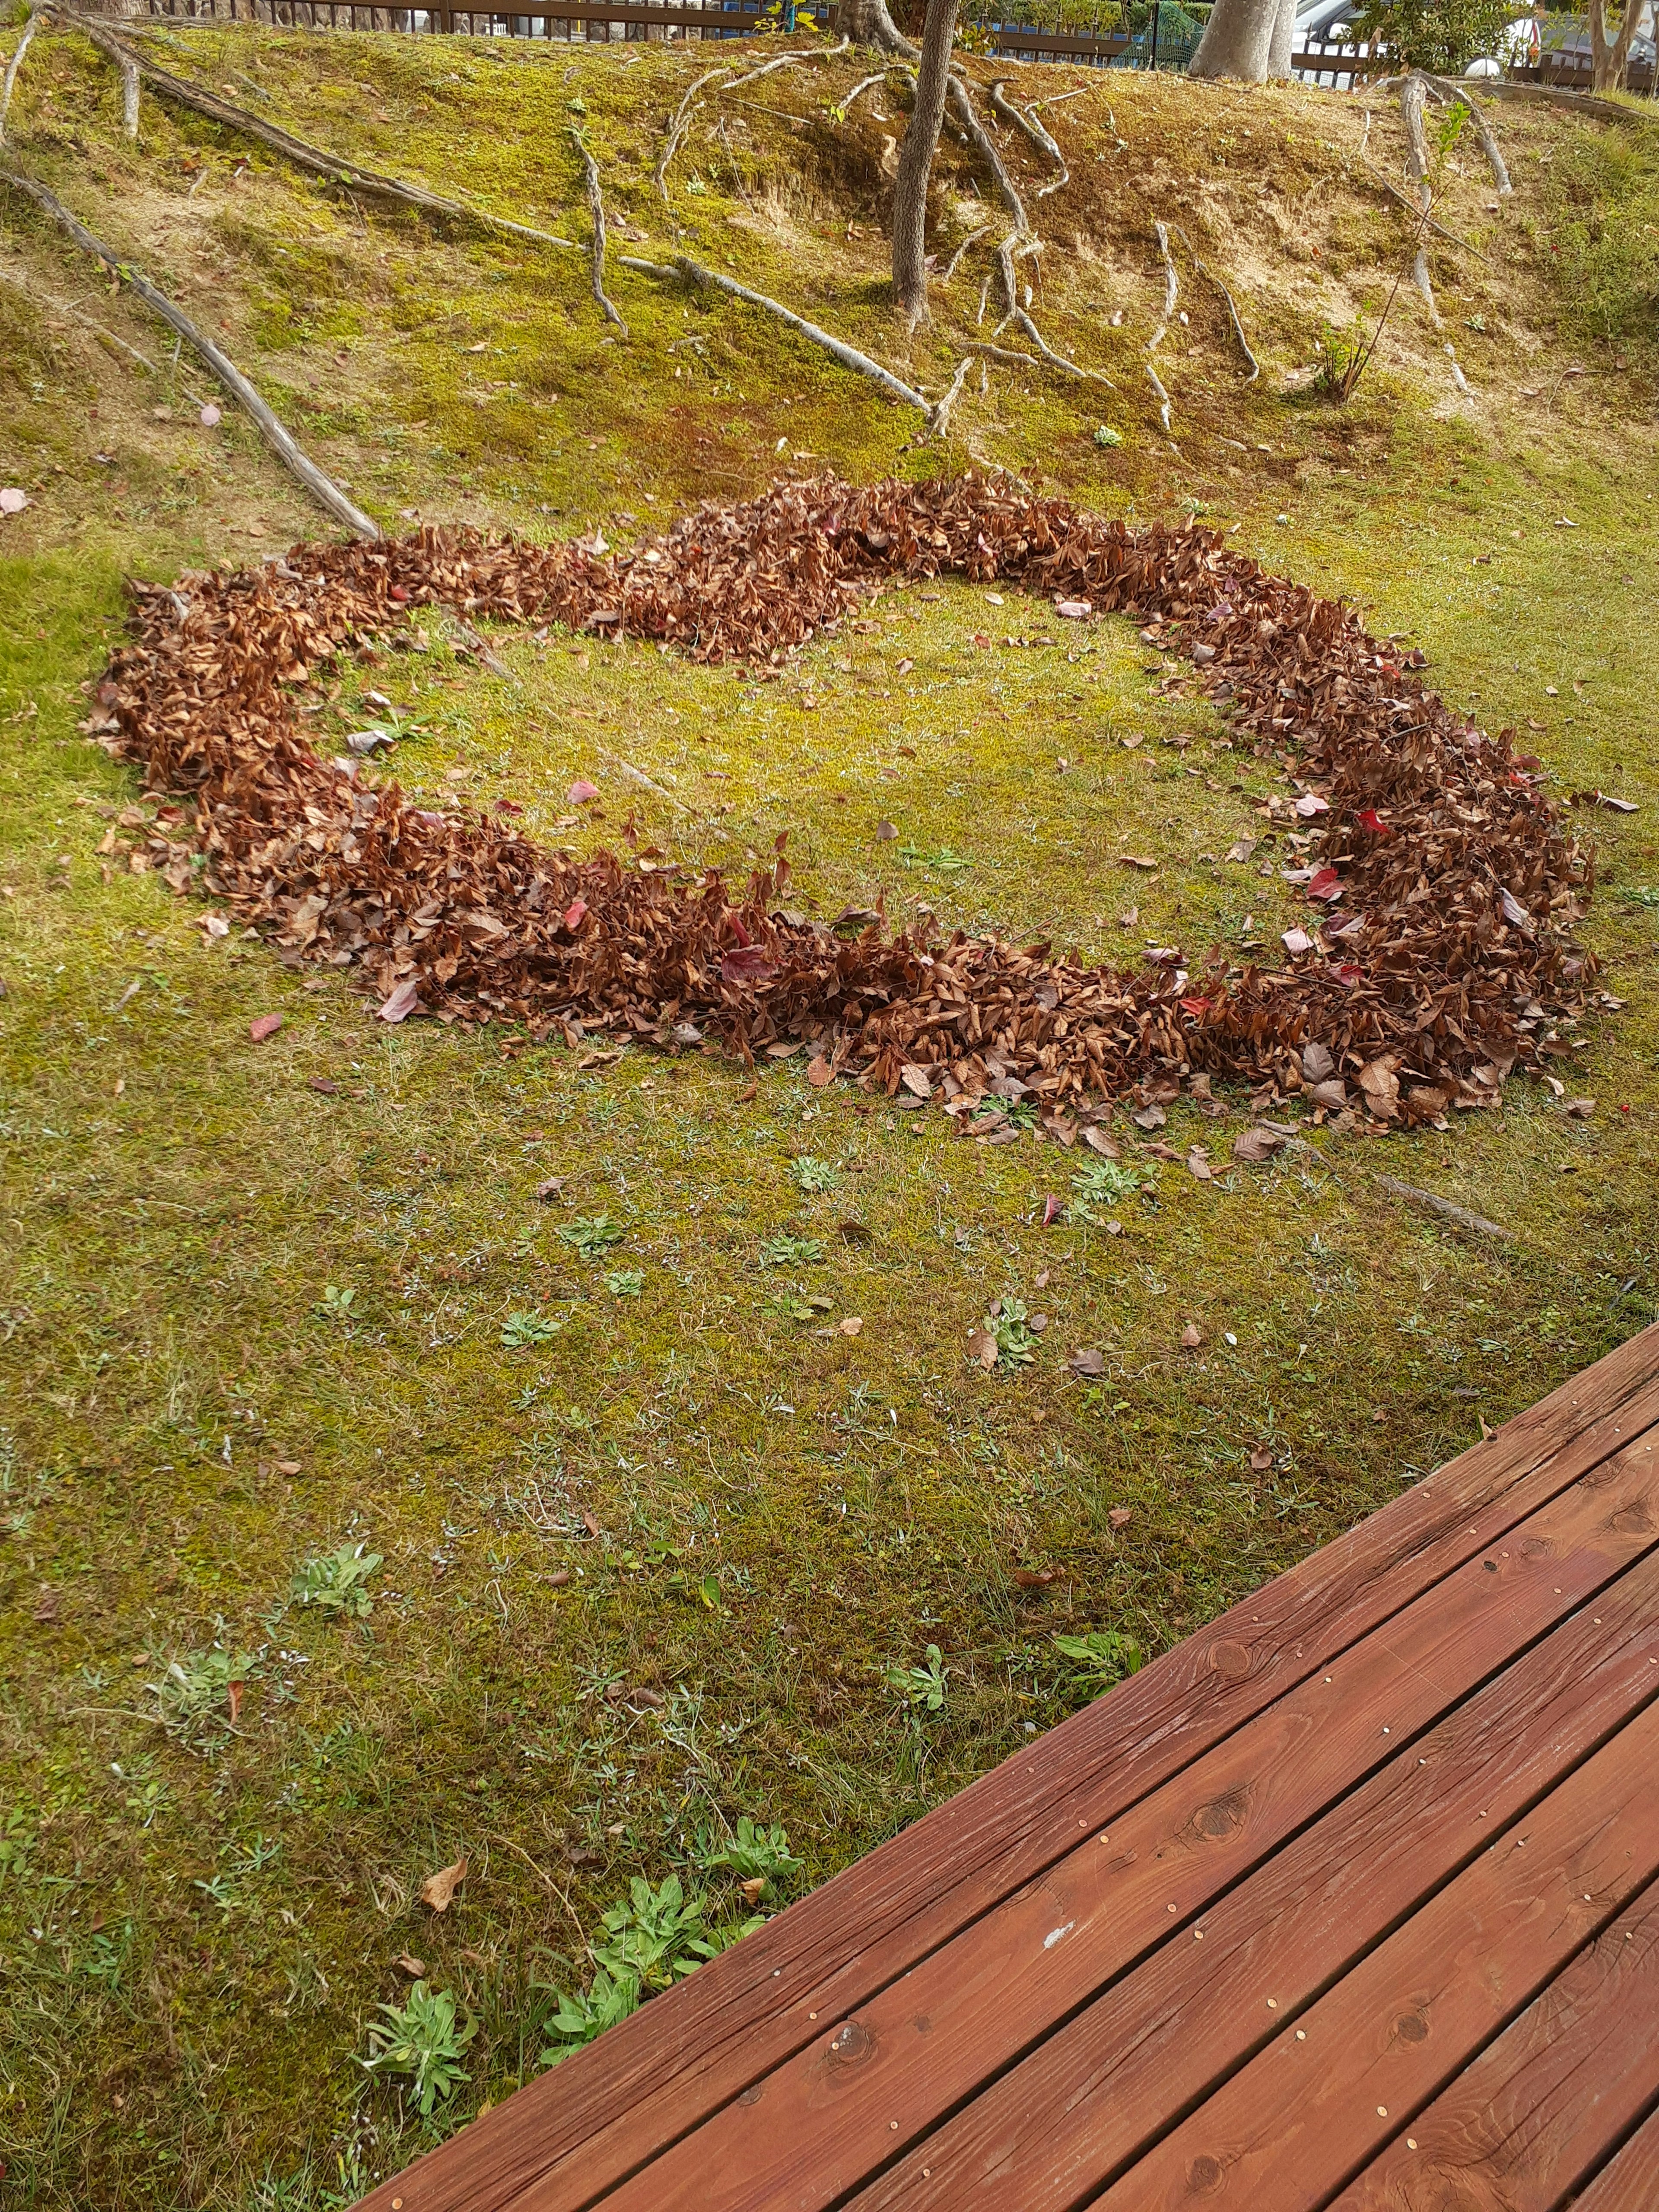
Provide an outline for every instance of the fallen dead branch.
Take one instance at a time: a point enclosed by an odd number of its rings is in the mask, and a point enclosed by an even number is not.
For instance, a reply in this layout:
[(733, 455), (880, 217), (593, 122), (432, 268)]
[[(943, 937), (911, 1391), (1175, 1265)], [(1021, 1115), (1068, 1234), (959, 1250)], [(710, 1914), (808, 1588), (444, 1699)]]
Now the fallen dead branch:
[(568, 251), (582, 252), (575, 242), (363, 167), (313, 146), (204, 88), (170, 74), (101, 26), (67, 13), (64, 22), (81, 33), (124, 70), (130, 65), (152, 89), (173, 102), (240, 133), (283, 156), (295, 166), (342, 188), (392, 201), (423, 214), (481, 227)]
[(1498, 1241), (1515, 1242), (1515, 1232), (1437, 1194), (1384, 1175), (1374, 1178), (1377, 1188), (1395, 1199), (1471, 1233)]
[(46, 186), (19, 172), (0, 164), (0, 179), (33, 200), (78, 246), (100, 261), (175, 331), (246, 410), (283, 464), (331, 513), (359, 537), (372, 541), (380, 538), (379, 527), (350, 501), (342, 489), (307, 455), (247, 379), (189, 316), (133, 266), (89, 232)]
[[(1367, 110), (1358, 156), (1364, 167), (1376, 182), (1413, 216), (1414, 220), (1421, 220), (1423, 211), (1419, 202), (1412, 198), (1370, 158), (1366, 149), (1371, 115)], [(1491, 258), (1430, 214), (1425, 228), (1437, 236), (1480, 260), (1486, 263)]]
[[(536, 545), (434, 528), (381, 545), (300, 546), (251, 572), (135, 588), (135, 635), (99, 685), (88, 731), (185, 802), (177, 820), (153, 822), (141, 861), (183, 896), (196, 886), (276, 940), (289, 959), (353, 971), (380, 1000), (381, 1018), (525, 1024), (534, 1035), (684, 1045), (713, 1034), (747, 1058), (778, 1039), (807, 1041), (823, 1073), (933, 1098), (958, 1117), (1024, 1098), (1049, 1118), (1130, 1091), (1167, 1099), (1194, 1072), (1253, 1081), (1259, 1095), (1302, 1096), (1309, 1073), (1368, 1126), (1443, 1124), (1453, 1107), (1493, 1107), (1513, 1066), (1538, 1066), (1549, 1024), (1585, 1014), (1593, 963), (1571, 940), (1590, 883), (1589, 861), (1508, 738), (1478, 732), (1346, 607), (1267, 574), (1207, 528), (1132, 526), (972, 476), (922, 484), (788, 483), (744, 506), (702, 508), (635, 552), (601, 555), (590, 544)], [(786, 910), (784, 855), (733, 896), (716, 874), (545, 850), (501, 812), (437, 811), (321, 758), (301, 733), (293, 687), (323, 691), (337, 655), (436, 605), (659, 641), (706, 662), (772, 660), (842, 622), (885, 580), (950, 574), (1130, 615), (1170, 649), (1194, 656), (1193, 681), (1226, 688), (1235, 744), (1253, 744), (1327, 802), (1313, 849), (1305, 947), (1263, 970), (1214, 958), (1103, 969), (979, 938), (888, 932), (860, 913), (825, 927)]]
[(619, 328), (626, 337), (629, 334), (625, 321), (605, 292), (605, 264), (606, 246), (605, 217), (599, 169), (592, 155), (578, 131), (572, 127), (569, 133), (583, 162), (586, 198), (592, 220), (591, 286), (595, 300), (606, 320)]
[(874, 360), (774, 300), (685, 256), (676, 256), (670, 268), (631, 257), (618, 256), (620, 264), (661, 279), (677, 272), (694, 282), (718, 289), (770, 313), (828, 352), (843, 366), (871, 380), (891, 395), (931, 416), (933, 404)]

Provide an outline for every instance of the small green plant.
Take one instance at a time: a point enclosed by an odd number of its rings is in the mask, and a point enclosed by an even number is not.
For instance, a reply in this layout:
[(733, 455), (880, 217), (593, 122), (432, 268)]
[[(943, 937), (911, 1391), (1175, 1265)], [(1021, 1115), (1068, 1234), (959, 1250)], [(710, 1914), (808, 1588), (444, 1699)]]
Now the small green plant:
[(821, 1239), (799, 1236), (785, 1232), (764, 1239), (760, 1245), (760, 1257), (763, 1264), (770, 1267), (816, 1264), (823, 1259), (825, 1249)]
[(1097, 1693), (1140, 1669), (1144, 1655), (1137, 1640), (1119, 1632), (1105, 1631), (1076, 1636), (1055, 1634), (1053, 1640), (1060, 1653), (1073, 1662), (1071, 1680)]
[(0, 1881), (14, 1881), (24, 1872), (29, 1851), (35, 1839), (34, 1832), (21, 1808), (14, 1808), (7, 1814), (3, 1829), (0, 1829)]
[(802, 1155), (790, 1164), (789, 1174), (798, 1188), (808, 1194), (826, 1193), (836, 1188), (838, 1181), (837, 1171), (829, 1162), (811, 1156)]
[(355, 1310), (356, 1290), (352, 1288), (343, 1289), (331, 1285), (325, 1287), (322, 1298), (313, 1308), (314, 1317), (322, 1322), (346, 1328), (356, 1317)]
[(612, 1296), (619, 1297), (640, 1297), (642, 1294), (645, 1279), (642, 1269), (623, 1269), (605, 1273), (603, 1279), (606, 1289)]
[(635, 2010), (641, 2001), (641, 1988), (637, 1977), (627, 1972), (614, 1974), (603, 1966), (597, 1969), (590, 1990), (557, 1994), (557, 2007), (545, 2025), (556, 2040), (539, 2053), (541, 2065), (554, 2066)]
[(1644, 908), (1659, 910), (1659, 886), (1633, 886), (1622, 890), (1619, 895), (1625, 902)]
[(948, 1669), (944, 1664), (940, 1648), (936, 1644), (927, 1645), (923, 1664), (907, 1666), (897, 1662), (887, 1668), (886, 1680), (914, 1715), (942, 1713), (945, 1706)]
[(1363, 330), (1340, 331), (1328, 321), (1322, 325), (1318, 349), (1320, 358), (1313, 388), (1321, 394), (1342, 399), (1348, 398), (1365, 363), (1368, 350)]
[(1111, 426), (1103, 424), (1097, 427), (1093, 434), (1093, 441), (1098, 447), (1109, 448), (1121, 447), (1124, 441), (1121, 434)]
[(627, 1233), (623, 1225), (613, 1221), (605, 1212), (592, 1217), (578, 1217), (572, 1222), (560, 1225), (556, 1232), (559, 1237), (583, 1259), (599, 1258)]
[(1019, 1367), (1030, 1364), (1039, 1340), (1030, 1326), (1029, 1310), (1022, 1301), (1006, 1295), (997, 1302), (996, 1310), (984, 1316), (983, 1328), (995, 1341), (997, 1366)]
[(509, 1350), (532, 1348), (550, 1342), (563, 1325), (556, 1319), (529, 1311), (514, 1311), (503, 1324), (500, 1334), (501, 1346)]
[(1108, 1208), (1142, 1190), (1152, 1188), (1157, 1182), (1155, 1170), (1104, 1159), (1087, 1161), (1071, 1178), (1074, 1194), (1066, 1206), (1065, 1217), (1069, 1224), (1098, 1224), (1104, 1218), (1098, 1209), (1103, 1206)]
[(699, 1836), (696, 1863), (706, 1872), (727, 1871), (744, 1884), (763, 1883), (763, 1894), (775, 1887), (782, 1887), (800, 1872), (804, 1862), (789, 1853), (787, 1832), (782, 1826), (758, 1824), (746, 1815), (738, 1818), (735, 1835), (718, 1844), (705, 1836)]
[(951, 877), (964, 872), (975, 865), (970, 857), (962, 855), (948, 846), (944, 846), (930, 854), (911, 842), (898, 846), (896, 856), (903, 865), (926, 867), (932, 872)]
[(364, 1620), (374, 1607), (367, 1586), (369, 1577), (383, 1564), (383, 1555), (368, 1552), (362, 1543), (308, 1560), (295, 1571), (291, 1583), (294, 1600), (301, 1607), (313, 1607), (341, 1619)]
[(408, 2083), (407, 2096), (422, 2118), (429, 2118), (437, 2105), (447, 2101), (470, 2076), (460, 2063), (476, 2033), (477, 2023), (470, 2015), (458, 2022), (454, 1997), (447, 1990), (428, 1990), (423, 1980), (415, 1982), (403, 2007), (384, 2002), (378, 2008), (386, 2019), (370, 2023), (368, 2031), (371, 2055), (359, 2062), (370, 2073), (403, 2078)]
[(171, 1661), (160, 1680), (148, 1686), (157, 1700), (157, 1718), (167, 1731), (191, 1748), (205, 1750), (229, 1732), (240, 1699), (241, 1684), (258, 1670), (258, 1663), (249, 1654), (217, 1645)]
[(602, 1917), (603, 1939), (589, 1948), (595, 1964), (615, 1976), (633, 1976), (642, 1990), (661, 1989), (694, 1969), (699, 1960), (684, 1955), (705, 1932), (703, 1901), (700, 1896), (687, 1896), (678, 1876), (671, 1873), (656, 1890), (642, 1875), (631, 1878), (629, 1898), (607, 1908)]

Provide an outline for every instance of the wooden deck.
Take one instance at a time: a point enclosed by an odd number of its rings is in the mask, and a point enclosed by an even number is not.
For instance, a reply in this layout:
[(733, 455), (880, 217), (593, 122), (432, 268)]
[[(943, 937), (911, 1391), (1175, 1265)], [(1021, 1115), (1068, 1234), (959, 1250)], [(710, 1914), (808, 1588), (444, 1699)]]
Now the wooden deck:
[(374, 2212), (878, 2212), (1251, 2209), (1255, 2212), (1656, 2212), (1659, 2191), (1659, 1327), (1649, 1330), (850, 1869), (366, 2199)]

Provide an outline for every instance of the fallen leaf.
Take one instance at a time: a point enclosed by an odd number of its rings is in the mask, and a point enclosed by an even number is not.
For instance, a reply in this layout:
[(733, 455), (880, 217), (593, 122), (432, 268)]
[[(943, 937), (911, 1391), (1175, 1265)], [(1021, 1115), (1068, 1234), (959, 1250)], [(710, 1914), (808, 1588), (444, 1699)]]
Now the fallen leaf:
[(598, 800), (601, 795), (599, 787), (591, 782), (579, 778), (569, 786), (567, 795), (568, 802), (574, 805), (586, 805)]
[(308, 1087), (319, 1094), (331, 1097), (338, 1095), (340, 1086), (333, 1079), (322, 1076), (313, 1076), (308, 1079)]
[(751, 1905), (757, 1904), (764, 1895), (768, 1885), (765, 1876), (757, 1876), (744, 1881), (738, 1885), (740, 1893), (747, 1902)]
[(210, 428), (216, 427), (222, 419), (221, 410), (214, 404), (209, 401), (200, 408), (198, 419), (203, 427)]
[(900, 1072), (900, 1079), (905, 1088), (920, 1098), (927, 1099), (933, 1096), (931, 1075), (927, 1067), (921, 1064), (911, 1062), (903, 1066)]
[(398, 1970), (411, 1979), (422, 1979), (427, 1972), (427, 1963), (418, 1957), (405, 1952), (393, 1961)]
[(378, 1018), (390, 1024), (400, 1024), (419, 1004), (419, 986), (416, 978), (406, 977), (394, 988), (377, 1010)]
[(1344, 888), (1337, 870), (1330, 866), (1316, 869), (1306, 888), (1306, 895), (1310, 900), (1332, 903), (1342, 896)]
[(981, 1329), (972, 1333), (968, 1340), (968, 1352), (970, 1358), (976, 1359), (981, 1367), (988, 1370), (995, 1365), (998, 1354), (997, 1339), (991, 1332)]
[(1095, 1126), (1086, 1126), (1081, 1132), (1083, 1141), (1095, 1152), (1109, 1160), (1121, 1158), (1121, 1148), (1105, 1132)]
[(836, 1232), (845, 1243), (866, 1246), (874, 1243), (873, 1233), (862, 1223), (848, 1218), (838, 1224)]
[(1596, 1102), (1593, 1097), (1583, 1097), (1570, 1099), (1565, 1103), (1565, 1111), (1570, 1117), (1583, 1119), (1589, 1119), (1595, 1111)]
[(1186, 1163), (1188, 1170), (1194, 1178), (1201, 1182), (1213, 1179), (1213, 1170), (1198, 1148), (1194, 1148), (1187, 1155)]
[(1042, 1224), (1046, 1228), (1065, 1212), (1065, 1201), (1057, 1195), (1051, 1194), (1045, 1195)]
[(1182, 1330), (1180, 1340), (1181, 1347), (1187, 1350), (1194, 1350), (1200, 1347), (1204, 1340), (1202, 1333), (1196, 1323), (1189, 1322)]
[(757, 1095), (757, 1084), (752, 1081), (745, 1089), (738, 1094), (734, 1103), (740, 1104), (752, 1102)]
[(856, 1337), (861, 1331), (865, 1324), (861, 1316), (847, 1316), (842, 1318), (837, 1325), (840, 1334), (848, 1337)]
[(545, 1179), (536, 1187), (535, 1198), (543, 1202), (550, 1202), (561, 1194), (564, 1181), (562, 1176)]
[(239, 1720), (244, 1696), (244, 1683), (240, 1680), (232, 1680), (226, 1686), (229, 1723), (234, 1726)]
[(1342, 1109), (1347, 1103), (1346, 1084), (1340, 1079), (1334, 1078), (1314, 1084), (1310, 1095), (1315, 1105), (1333, 1111)]
[(59, 1594), (52, 1586), (42, 1584), (33, 1613), (33, 1620), (42, 1625), (55, 1625), (59, 1620)]
[(1063, 618), (1076, 620), (1087, 619), (1093, 613), (1091, 601), (1078, 599), (1060, 599), (1055, 602), (1055, 612)]
[(822, 1089), (829, 1085), (833, 1081), (833, 1072), (829, 1061), (820, 1054), (810, 1061), (806, 1070), (807, 1079), (811, 1086)]
[(574, 932), (586, 915), (590, 910), (586, 902), (578, 897), (572, 901), (565, 910), (562, 918), (563, 927)]
[(1056, 1579), (1056, 1570), (1052, 1567), (1037, 1570), (1017, 1568), (1012, 1571), (1012, 1579), (1018, 1587), (1028, 1589), (1046, 1588)]
[(1118, 855), (1119, 865), (1146, 872), (1155, 872), (1158, 864), (1155, 859), (1150, 857), (1126, 854)]
[(469, 1863), (468, 1856), (464, 1852), (457, 1861), (429, 1875), (422, 1881), (419, 1893), (421, 1901), (440, 1915), (447, 1910), (458, 1888), (466, 1877)]
[(1131, 1117), (1137, 1126), (1146, 1132), (1165, 1127), (1168, 1115), (1162, 1106), (1152, 1104), (1138, 1109)]
[(1335, 1061), (1329, 1049), (1322, 1042), (1310, 1042), (1303, 1046), (1301, 1058), (1301, 1069), (1304, 1079), (1310, 1084), (1323, 1081), (1334, 1073)]
[(1267, 1448), (1261, 1447), (1252, 1451), (1249, 1459), (1251, 1470), (1259, 1474), (1269, 1471), (1273, 1464), (1273, 1455)]
[(1105, 1362), (1103, 1353), (1097, 1348), (1088, 1347), (1075, 1349), (1066, 1363), (1073, 1372), (1084, 1376), (1100, 1376), (1105, 1372)]
[(1286, 951), (1296, 957), (1312, 950), (1314, 940), (1299, 927), (1293, 927), (1282, 933), (1281, 941)]
[(276, 1463), (276, 1471), (286, 1477), (291, 1478), (298, 1476), (301, 1471), (301, 1466), (300, 1462), (289, 1460), (278, 1460)]
[(1132, 1509), (1121, 1506), (1109, 1509), (1108, 1515), (1109, 1523), (1114, 1530), (1121, 1530), (1129, 1525), (1133, 1516)]
[(276, 1033), (283, 1025), (283, 1017), (278, 1013), (271, 1013), (253, 1018), (249, 1024), (249, 1035), (251, 1041), (256, 1043), (263, 1042)]
[(1311, 819), (1322, 813), (1329, 811), (1328, 802), (1311, 793), (1304, 793), (1296, 800), (1294, 811), (1300, 818)]
[(914, 659), (905, 657), (897, 663), (896, 672), (900, 677), (911, 672), (915, 665)]
[(30, 503), (27, 495), (21, 488), (6, 487), (0, 489), (0, 514), (15, 515), (23, 511)]
[(1232, 1149), (1233, 1158), (1245, 1164), (1260, 1164), (1273, 1157), (1287, 1141), (1282, 1135), (1257, 1123), (1236, 1139)]
[(874, 834), (878, 842), (891, 842), (896, 839), (898, 833), (896, 828), (890, 821), (883, 820), (878, 822)]

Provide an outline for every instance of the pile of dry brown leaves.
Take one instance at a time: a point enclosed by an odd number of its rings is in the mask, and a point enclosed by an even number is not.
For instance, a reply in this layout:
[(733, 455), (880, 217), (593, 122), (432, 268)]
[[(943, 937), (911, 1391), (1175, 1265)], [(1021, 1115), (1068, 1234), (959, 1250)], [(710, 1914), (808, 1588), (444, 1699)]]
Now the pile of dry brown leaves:
[[(1063, 1134), (1090, 1103), (1212, 1073), (1339, 1110), (1354, 1082), (1373, 1122), (1440, 1121), (1453, 1104), (1492, 1104), (1510, 1070), (1570, 1049), (1557, 1028), (1583, 1012), (1589, 963), (1571, 945), (1592, 870), (1540, 790), (1540, 764), (1474, 727), (1341, 605), (1267, 574), (1203, 528), (1131, 527), (972, 475), (928, 485), (791, 483), (747, 505), (705, 507), (632, 554), (524, 544), (428, 526), (402, 543), (300, 547), (256, 570), (137, 591), (137, 641), (113, 659), (88, 727), (172, 798), (146, 856), (180, 892), (196, 884), (274, 937), (287, 957), (357, 970), (391, 1021), (411, 1013), (689, 1045), (710, 1030), (741, 1054), (805, 1040), (818, 1082), (838, 1072), (961, 1108), (984, 1097), (1028, 1097)], [(1124, 612), (1187, 659), (1241, 739), (1283, 759), (1306, 830), (1308, 920), (1273, 967), (1095, 969), (995, 941), (806, 921), (781, 909), (785, 860), (733, 897), (720, 878), (602, 853), (586, 861), (542, 849), (498, 814), (437, 815), (317, 754), (299, 731), (294, 702), (343, 646), (386, 634), (417, 607), (666, 641), (698, 660), (772, 663), (841, 623), (884, 579), (950, 574), (1014, 583), (1092, 616)]]

